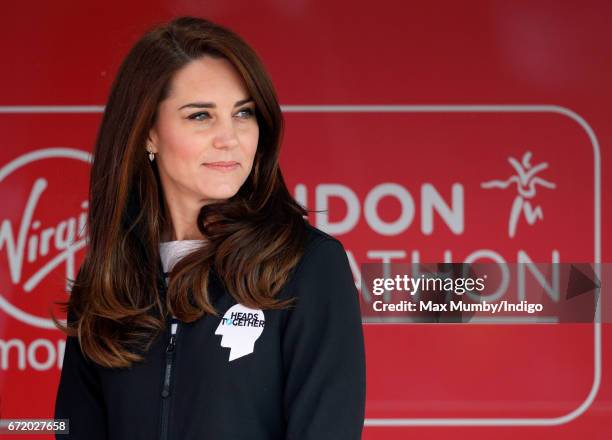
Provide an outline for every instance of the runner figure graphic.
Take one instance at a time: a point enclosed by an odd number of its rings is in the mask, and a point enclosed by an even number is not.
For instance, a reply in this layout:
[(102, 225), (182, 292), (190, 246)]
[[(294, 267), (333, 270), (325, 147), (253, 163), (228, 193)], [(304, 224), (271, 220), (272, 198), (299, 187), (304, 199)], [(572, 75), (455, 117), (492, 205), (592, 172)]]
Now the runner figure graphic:
[(535, 175), (548, 168), (548, 162), (543, 162), (535, 166), (530, 163), (532, 152), (527, 151), (523, 154), (521, 162), (511, 156), (507, 159), (517, 173), (504, 181), (500, 180), (493, 180), (481, 183), (481, 187), (485, 189), (498, 188), (504, 189), (508, 187), (513, 183), (516, 183), (518, 193), (512, 205), (508, 226), (508, 233), (510, 238), (515, 237), (517, 225), (521, 213), (523, 213), (526, 221), (529, 225), (533, 225), (537, 220), (543, 220), (543, 212), (541, 206), (537, 205), (533, 207), (530, 200), (534, 198), (536, 194), (536, 185), (540, 185), (546, 188), (555, 189), (556, 185)]

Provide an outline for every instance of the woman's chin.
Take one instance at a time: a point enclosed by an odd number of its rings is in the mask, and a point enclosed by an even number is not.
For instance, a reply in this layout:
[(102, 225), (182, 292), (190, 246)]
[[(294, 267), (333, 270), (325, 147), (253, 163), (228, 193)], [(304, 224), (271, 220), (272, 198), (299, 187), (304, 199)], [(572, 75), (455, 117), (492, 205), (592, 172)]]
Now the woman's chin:
[(238, 192), (238, 188), (218, 188), (214, 191), (201, 192), (201, 199), (205, 200), (209, 200), (214, 203), (215, 202), (220, 202), (228, 199), (234, 196)]

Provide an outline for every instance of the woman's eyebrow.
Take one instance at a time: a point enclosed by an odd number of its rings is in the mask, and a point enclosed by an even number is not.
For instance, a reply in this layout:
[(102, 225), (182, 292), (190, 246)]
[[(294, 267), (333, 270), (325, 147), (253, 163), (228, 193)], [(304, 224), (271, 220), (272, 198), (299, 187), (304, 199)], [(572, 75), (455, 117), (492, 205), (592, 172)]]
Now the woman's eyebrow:
[[(194, 103), (190, 103), (182, 106), (177, 110), (180, 110), (184, 108), (216, 108), (216, 104), (212, 102), (196, 102)], [(238, 107), (239, 106), (250, 102), (254, 100), (250, 97), (237, 101), (234, 105), (234, 107)]]

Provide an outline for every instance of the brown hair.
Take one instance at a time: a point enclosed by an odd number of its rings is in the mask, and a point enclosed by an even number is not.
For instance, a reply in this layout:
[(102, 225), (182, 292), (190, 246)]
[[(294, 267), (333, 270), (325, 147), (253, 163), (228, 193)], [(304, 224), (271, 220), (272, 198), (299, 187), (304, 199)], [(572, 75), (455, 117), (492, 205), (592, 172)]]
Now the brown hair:
[[(108, 367), (125, 367), (143, 359), (141, 350), (146, 351), (165, 325), (167, 313), (172, 313), (184, 322), (192, 322), (206, 313), (218, 315), (210, 301), (208, 291), (210, 276), (216, 276), (236, 301), (252, 308), (284, 308), (291, 302), (274, 299), (302, 255), (306, 234), (306, 210), (290, 196), (279, 167), (279, 154), (283, 130), (283, 118), (272, 83), (256, 53), (235, 33), (208, 20), (192, 17), (179, 17), (148, 32), (134, 45), (121, 65), (113, 83), (96, 140), (90, 177), (88, 222), (89, 246), (73, 286), (69, 300), (58, 304), (68, 313), (68, 325), (64, 326), (54, 317), (55, 325), (70, 336), (78, 336), (82, 352), (96, 363)], [(169, 285), (165, 296), (161, 294), (165, 287), (161, 274), (159, 249), (160, 235), (170, 225), (156, 163), (148, 161), (145, 149), (148, 133), (155, 122), (158, 104), (166, 98), (171, 79), (176, 72), (190, 62), (203, 56), (222, 57), (230, 61), (242, 78), (256, 106), (256, 116), (259, 127), (259, 140), (251, 173), (236, 195), (227, 200), (203, 206), (197, 219), (198, 228), (206, 238), (205, 245), (177, 263), (169, 277)]]

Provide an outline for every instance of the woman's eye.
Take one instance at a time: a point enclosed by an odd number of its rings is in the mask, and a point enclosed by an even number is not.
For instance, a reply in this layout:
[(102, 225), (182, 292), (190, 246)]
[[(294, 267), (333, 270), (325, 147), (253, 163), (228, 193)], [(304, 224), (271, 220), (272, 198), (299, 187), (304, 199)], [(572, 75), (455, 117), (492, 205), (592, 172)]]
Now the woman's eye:
[[(203, 121), (207, 119), (210, 119), (210, 114), (207, 112), (198, 112), (188, 116), (188, 119), (193, 120), (199, 121)], [(254, 114), (254, 110), (250, 108), (246, 108), (241, 110), (236, 114), (241, 115), (240, 118), (244, 119), (248, 119), (252, 117)]]
[(254, 113), (253, 109), (249, 108), (246, 108), (239, 111), (238, 114), (242, 114), (246, 115), (242, 117), (245, 119), (247, 119), (254, 115)]
[(194, 114), (193, 114), (188, 117), (189, 119), (194, 120), (201, 121), (205, 119), (206, 118), (201, 118), (201, 116), (206, 116), (207, 119), (209, 117), (209, 113), (207, 112), (199, 112)]

